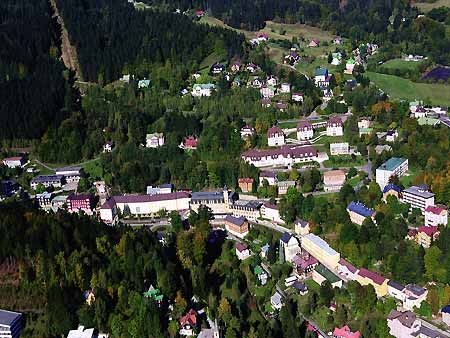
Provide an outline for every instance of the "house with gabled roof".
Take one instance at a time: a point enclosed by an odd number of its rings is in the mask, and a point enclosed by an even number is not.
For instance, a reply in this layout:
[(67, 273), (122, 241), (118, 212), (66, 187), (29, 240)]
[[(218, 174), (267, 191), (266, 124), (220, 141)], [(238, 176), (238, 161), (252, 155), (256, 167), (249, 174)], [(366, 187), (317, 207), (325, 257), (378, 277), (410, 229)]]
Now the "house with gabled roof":
[(235, 251), (236, 249), (236, 254), (239, 260), (244, 260), (250, 257), (251, 255), (251, 253), (249, 249), (245, 244), (238, 242), (236, 244)]
[(302, 120), (298, 122), (297, 127), (297, 139), (300, 140), (308, 140), (313, 138), (314, 130), (312, 125), (309, 121), (305, 120)]
[(268, 145), (271, 147), (283, 145), (285, 145), (285, 135), (283, 131), (280, 127), (276, 126), (272, 126), (272, 127), (268, 129), (267, 135), (268, 141)]
[(352, 332), (348, 325), (346, 325), (341, 328), (335, 328), (333, 332), (333, 338), (360, 338), (361, 336), (360, 331)]
[(360, 225), (362, 225), (364, 221), (368, 218), (371, 218), (375, 223), (375, 216), (376, 212), (372, 209), (366, 207), (364, 203), (356, 201), (352, 201), (347, 207), (347, 211), (350, 217), (350, 220), (354, 223)]
[(195, 310), (191, 309), (187, 312), (187, 314), (180, 318), (179, 323), (180, 323), (180, 327), (179, 334), (183, 336), (192, 336), (194, 335), (196, 330), (197, 330), (197, 313)]
[(364, 286), (367, 285), (371, 285), (373, 286), (378, 297), (382, 297), (388, 295), (388, 289), (387, 284), (388, 280), (381, 275), (377, 273), (364, 268), (360, 268), (357, 274), (357, 280), (359, 284)]
[(320, 45), (320, 40), (315, 38), (313, 39), (312, 39), (308, 45), (308, 47), (319, 47)]
[(450, 305), (447, 305), (443, 307), (440, 312), (442, 316), (442, 320), (449, 328), (450, 326)]
[(399, 199), (401, 198), (401, 194), (402, 190), (399, 186), (389, 183), (391, 184), (386, 185), (383, 190), (383, 200), (386, 201), (387, 201), (388, 196), (393, 196)]
[(343, 277), (348, 280), (352, 280), (353, 281), (357, 279), (357, 275), (358, 269), (346, 260), (342, 258), (339, 260), (338, 269), (338, 273)]
[(425, 224), (426, 226), (430, 226), (447, 225), (448, 221), (448, 210), (447, 208), (443, 206), (429, 205), (425, 210)]
[(228, 215), (227, 215), (224, 220), (225, 227), (227, 231), (233, 235), (238, 237), (240, 238), (244, 238), (249, 232), (249, 226), (247, 220), (243, 217), (235, 217)]
[(301, 248), (298, 239), (293, 235), (287, 232), (284, 232), (280, 240), (280, 255), (283, 255), (284, 259), (284, 261), (288, 262), (292, 262), (292, 260), (300, 251), (301, 253)]
[(343, 124), (342, 120), (339, 117), (335, 116), (334, 117), (330, 117), (326, 125), (326, 135), (329, 136), (343, 136)]

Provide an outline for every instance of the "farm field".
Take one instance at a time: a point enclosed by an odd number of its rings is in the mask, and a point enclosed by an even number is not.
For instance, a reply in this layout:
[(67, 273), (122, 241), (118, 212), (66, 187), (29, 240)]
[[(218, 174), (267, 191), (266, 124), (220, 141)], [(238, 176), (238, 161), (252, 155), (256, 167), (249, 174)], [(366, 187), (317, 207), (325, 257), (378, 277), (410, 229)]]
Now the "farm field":
[(450, 0), (438, 0), (432, 3), (424, 2), (418, 2), (415, 4), (420, 10), (424, 12), (428, 12), (432, 10), (434, 8), (443, 7), (441, 6), (450, 7)]
[(450, 86), (442, 84), (435, 84), (415, 83), (409, 80), (401, 78), (396, 76), (376, 73), (372, 72), (367, 72), (366, 74), (370, 79), (374, 83), (383, 91), (393, 98), (403, 99), (407, 100), (422, 99), (422, 100), (429, 99), (432, 104), (450, 106)]
[(383, 64), (380, 68), (385, 69), (393, 70), (397, 69), (402, 71), (403, 70), (408, 70), (413, 71), (418, 69), (421, 63), (422, 62), (405, 61), (399, 58), (395, 59), (393, 59), (389, 60)]

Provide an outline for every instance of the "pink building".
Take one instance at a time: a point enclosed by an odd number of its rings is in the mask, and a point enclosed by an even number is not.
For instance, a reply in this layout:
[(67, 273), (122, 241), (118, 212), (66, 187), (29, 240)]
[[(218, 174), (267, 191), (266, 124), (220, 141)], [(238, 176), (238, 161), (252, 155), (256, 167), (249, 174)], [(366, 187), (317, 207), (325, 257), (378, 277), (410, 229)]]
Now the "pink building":
[(447, 225), (448, 221), (448, 211), (446, 208), (432, 205), (433, 206), (428, 206), (425, 210), (425, 225), (428, 226), (437, 226), (441, 224), (443, 225)]
[(68, 212), (72, 213), (77, 212), (83, 211), (84, 213), (88, 215), (92, 215), (93, 213), (94, 202), (94, 198), (92, 194), (72, 194), (67, 197), (66, 201), (67, 207)]
[(353, 332), (350, 329), (346, 324), (344, 327), (340, 328), (335, 328), (333, 332), (333, 337), (336, 338), (360, 338), (361, 335), (359, 331)]

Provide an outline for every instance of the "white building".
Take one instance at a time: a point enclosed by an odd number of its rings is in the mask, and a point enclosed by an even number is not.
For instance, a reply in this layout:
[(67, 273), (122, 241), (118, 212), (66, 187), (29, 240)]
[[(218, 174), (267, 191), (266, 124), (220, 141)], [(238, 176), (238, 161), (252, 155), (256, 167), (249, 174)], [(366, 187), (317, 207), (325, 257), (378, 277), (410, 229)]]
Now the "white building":
[(273, 296), (272, 294), (271, 300), (271, 304), (273, 309), (276, 310), (280, 310), (283, 306), (283, 297), (277, 290)]
[(422, 185), (424, 186), (413, 186), (403, 190), (402, 195), (402, 203), (410, 203), (411, 208), (417, 208), (421, 209), (422, 213), (424, 214), (426, 208), (430, 206), (434, 206), (434, 194), (428, 190), (428, 186)]
[(330, 153), (332, 156), (341, 155), (348, 155), (349, 153), (349, 145), (347, 142), (343, 142), (341, 143), (330, 143)]
[(269, 186), (277, 185), (278, 180), (275, 172), (271, 171), (261, 171), (260, 175), (259, 176), (259, 185), (262, 186), (265, 180), (267, 181)]
[(265, 219), (267, 219), (276, 223), (284, 224), (284, 222), (281, 218), (279, 212), (278, 206), (273, 204), (268, 203), (264, 203), (261, 207), (260, 212), (261, 210), (261, 217)]
[(300, 140), (308, 140), (313, 138), (314, 131), (313, 127), (309, 121), (303, 120), (301, 121), (299, 121), (297, 125), (297, 139)]
[(146, 135), (146, 147), (149, 148), (157, 148), (164, 145), (165, 141), (163, 133), (152, 133)]
[(245, 125), (245, 126), (241, 128), (240, 133), (242, 139), (246, 139), (252, 137), (254, 134), (255, 136), (256, 131), (254, 127), (247, 125)]
[(370, 123), (371, 123), (370, 119), (365, 117), (363, 117), (359, 119), (358, 124), (358, 128), (361, 129), (366, 129), (370, 127)]
[(166, 194), (172, 193), (174, 190), (174, 185), (169, 183), (167, 184), (162, 184), (156, 187), (151, 186), (147, 186), (146, 191), (147, 195), (151, 195)]
[(75, 330), (70, 330), (67, 336), (67, 338), (108, 338), (109, 334), (95, 334), (95, 328), (85, 329), (85, 327), (81, 325)]
[(202, 97), (204, 96), (209, 97), (215, 89), (215, 85), (210, 83), (206, 84), (195, 84), (193, 87), (191, 94), (195, 97)]
[(358, 269), (351, 264), (347, 261), (345, 259), (341, 258), (338, 263), (338, 270), (337, 268), (338, 274), (342, 277), (343, 277), (348, 280), (356, 281), (357, 277)]
[(56, 175), (60, 175), (64, 176), (67, 183), (72, 182), (78, 182), (81, 178), (81, 174), (82, 168), (80, 167), (64, 167), (56, 170)]
[(299, 219), (295, 221), (294, 224), (295, 233), (301, 236), (303, 236), (309, 233), (310, 231), (310, 229), (309, 222), (302, 220)]
[(275, 146), (281, 146), (285, 144), (285, 137), (284, 133), (281, 128), (277, 126), (272, 126), (274, 127), (269, 128), (267, 134), (268, 141), (268, 145), (272, 147)]
[(400, 158), (393, 157), (380, 166), (380, 167), (376, 169), (376, 181), (379, 185), (382, 191), (389, 182), (389, 179), (394, 175), (399, 178), (405, 175), (408, 170), (408, 159)]
[(0, 338), (17, 338), (20, 336), (22, 328), (22, 314), (20, 313), (4, 310), (0, 310)]
[(288, 83), (282, 83), (281, 85), (280, 92), (286, 94), (290, 93), (291, 89), (291, 85)]
[(271, 86), (263, 86), (262, 88), (261, 86), (260, 92), (261, 96), (265, 98), (273, 98), (275, 95), (275, 88)]
[(273, 77), (272, 75), (268, 77), (266, 82), (268, 86), (277, 86), (278, 82), (278, 80), (274, 75)]
[(314, 78), (316, 86), (319, 87), (328, 87), (330, 83), (331, 76), (329, 74), (327, 69), (325, 68), (317, 68), (315, 72), (315, 78)]
[(430, 226), (447, 225), (448, 221), (448, 209), (443, 207), (437, 206), (432, 205), (434, 206), (429, 205), (425, 210), (425, 224), (426, 226)]
[(236, 246), (235, 251), (236, 249), (236, 254), (239, 260), (244, 260), (250, 257), (251, 256), (251, 252), (250, 251), (246, 245), (239, 242), (235, 244), (237, 245)]
[(245, 161), (259, 168), (263, 167), (278, 166), (290, 166), (296, 163), (301, 163), (317, 161), (318, 157), (317, 149), (310, 145), (287, 145), (282, 147), (274, 149), (255, 149), (249, 150), (241, 154), (241, 158)]
[(286, 231), (282, 236), (280, 240), (280, 251), (282, 250), (286, 262), (292, 262), (292, 260), (297, 254), (301, 252), (301, 248), (298, 239), (293, 235), (287, 232)]
[(395, 142), (399, 135), (398, 134), (397, 130), (389, 130), (386, 134), (386, 142)]
[(14, 157), (4, 158), (2, 162), (3, 162), (3, 164), (9, 168), (20, 168), (24, 166), (26, 162), (25, 163), (25, 158), (21, 156), (18, 156)]
[(292, 96), (292, 100), (296, 102), (302, 102), (304, 101), (304, 97), (303, 94), (299, 93), (293, 93)]
[(332, 117), (327, 121), (326, 130), (326, 135), (329, 136), (343, 136), (343, 125), (342, 120), (338, 117)]

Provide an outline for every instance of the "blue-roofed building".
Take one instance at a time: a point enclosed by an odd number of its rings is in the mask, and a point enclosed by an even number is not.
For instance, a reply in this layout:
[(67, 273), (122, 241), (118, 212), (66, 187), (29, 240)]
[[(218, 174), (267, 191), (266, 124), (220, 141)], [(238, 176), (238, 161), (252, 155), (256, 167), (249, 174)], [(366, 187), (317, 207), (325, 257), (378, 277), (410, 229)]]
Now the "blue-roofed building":
[(394, 175), (399, 178), (405, 175), (408, 170), (408, 159), (393, 157), (384, 163), (378, 168), (376, 170), (376, 181), (379, 185), (382, 190), (385, 186), (389, 184), (389, 179)]
[(280, 240), (280, 261), (285, 262), (283, 261), (292, 262), (292, 260), (297, 254), (301, 252), (301, 248), (299, 242), (297, 238), (291, 234), (287, 232), (284, 232)]
[(371, 219), (375, 222), (374, 218), (376, 214), (374, 210), (367, 207), (364, 203), (352, 201), (347, 207), (347, 211), (349, 215), (352, 222), (359, 225), (362, 225), (364, 221), (368, 218), (373, 218)]
[(450, 305), (446, 305), (441, 309), (442, 319), (445, 324), (450, 327)]
[(20, 313), (4, 310), (0, 310), (0, 337), (5, 338), (17, 338), (20, 336), (22, 328), (22, 314)]
[(398, 186), (390, 183), (391, 184), (386, 185), (383, 190), (383, 200), (386, 201), (388, 196), (395, 196), (398, 200), (401, 196), (402, 189)]

